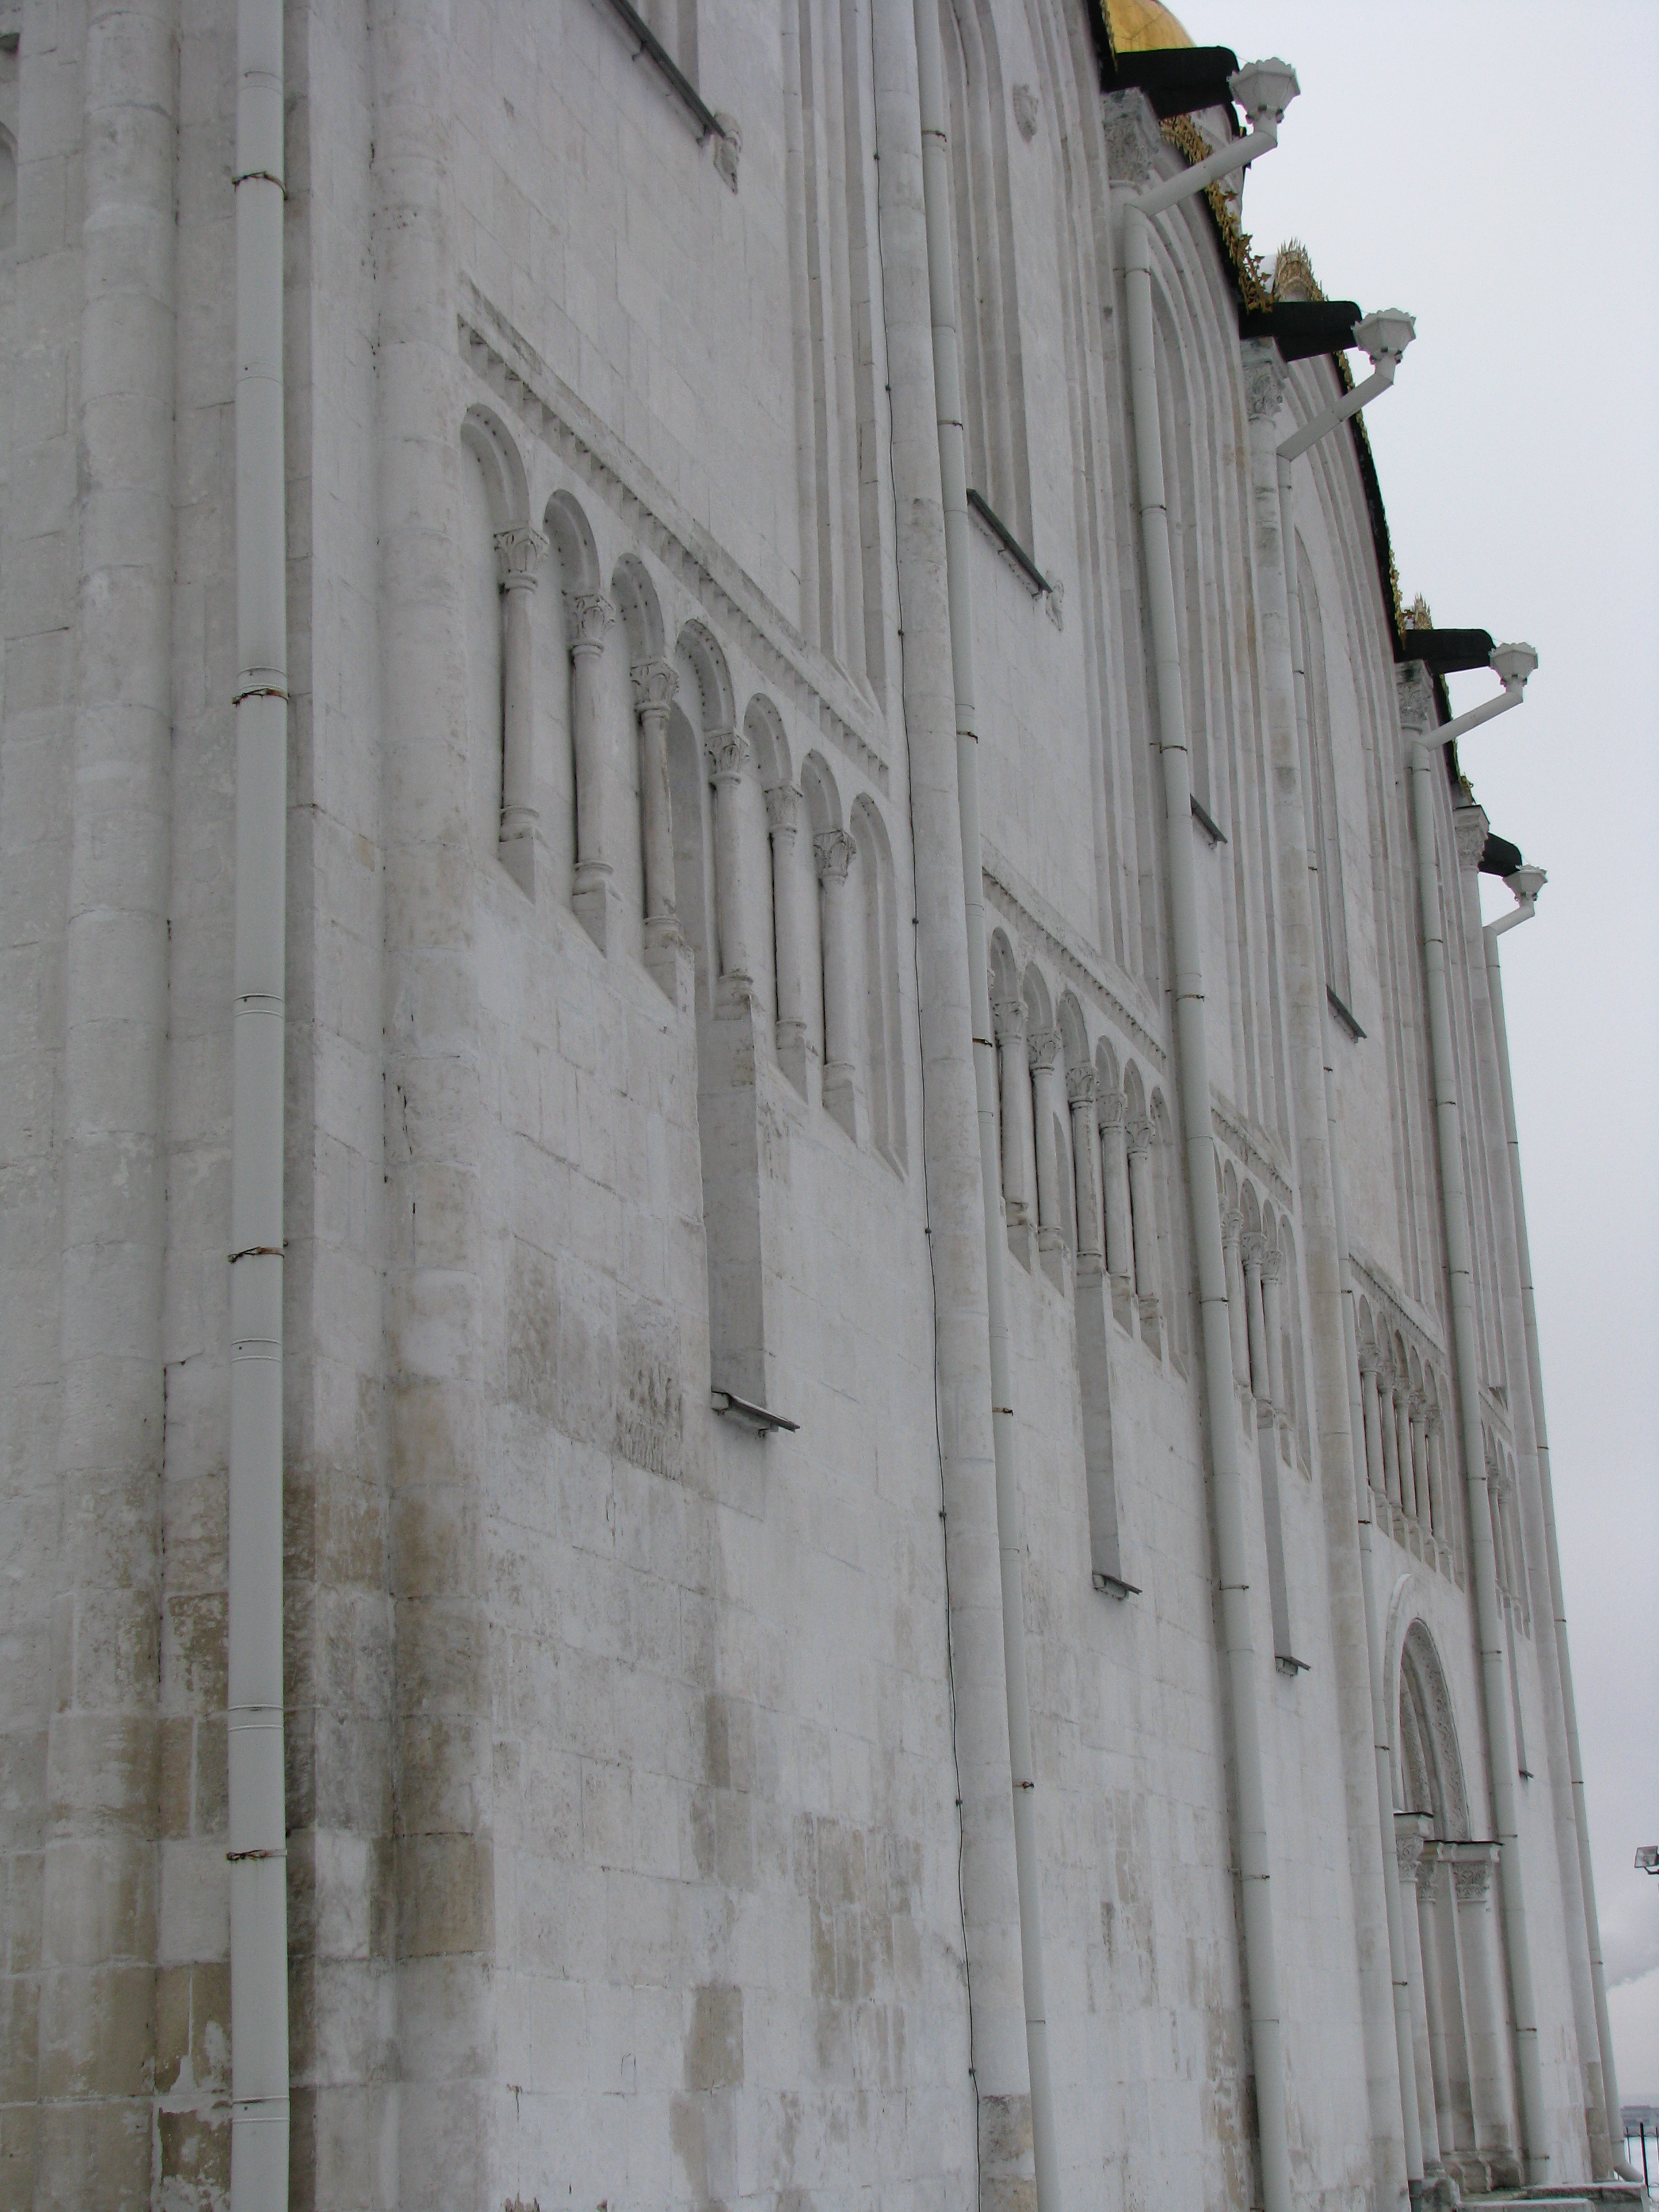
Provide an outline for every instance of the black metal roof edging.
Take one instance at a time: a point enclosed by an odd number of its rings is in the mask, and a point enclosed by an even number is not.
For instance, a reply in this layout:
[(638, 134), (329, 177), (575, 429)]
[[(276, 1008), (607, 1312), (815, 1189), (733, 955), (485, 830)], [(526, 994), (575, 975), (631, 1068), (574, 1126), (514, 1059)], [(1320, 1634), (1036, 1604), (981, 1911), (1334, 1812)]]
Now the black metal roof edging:
[(1488, 631), (1478, 629), (1407, 629), (1402, 635), (1399, 659), (1422, 661), (1432, 673), (1440, 675), (1489, 667), (1495, 642)]
[(1358, 304), (1352, 301), (1279, 301), (1266, 310), (1239, 305), (1239, 328), (1242, 339), (1272, 338), (1285, 363), (1341, 350), (1353, 343), (1353, 329), (1362, 317)]

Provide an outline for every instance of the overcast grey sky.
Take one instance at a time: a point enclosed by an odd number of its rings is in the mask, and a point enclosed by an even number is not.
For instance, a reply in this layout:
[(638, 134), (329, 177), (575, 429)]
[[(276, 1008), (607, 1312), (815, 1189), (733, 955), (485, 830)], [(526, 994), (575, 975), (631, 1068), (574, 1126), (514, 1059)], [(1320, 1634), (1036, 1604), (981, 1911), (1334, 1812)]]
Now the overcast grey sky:
[[(1328, 294), (1414, 312), (1419, 332), (1396, 385), (1367, 415), (1405, 598), (1425, 595), (1437, 622), (1530, 641), (1541, 657), (1524, 709), (1467, 739), (1461, 756), (1496, 829), (1550, 872), (1536, 921), (1503, 939), (1504, 980), (1539, 1310), (1559, 1534), (1621, 2095), (1659, 2100), (1659, 1882), (1633, 1871), (1635, 1845), (1659, 1840), (1659, 1472), (1654, 1406), (1659, 1336), (1659, 1179), (1655, 1164), (1659, 1027), (1659, 400), (1651, 368), (1659, 350), (1659, 7), (1633, 1), (1389, 0), (1386, 8), (1310, 0), (1176, 0), (1194, 40), (1291, 61), (1302, 85), (1274, 152), (1249, 173), (1243, 214), (1259, 252), (1299, 236)], [(1460, 708), (1492, 690), (1479, 675), (1453, 679)], [(1511, 903), (1501, 885), (1487, 884), (1489, 915)]]

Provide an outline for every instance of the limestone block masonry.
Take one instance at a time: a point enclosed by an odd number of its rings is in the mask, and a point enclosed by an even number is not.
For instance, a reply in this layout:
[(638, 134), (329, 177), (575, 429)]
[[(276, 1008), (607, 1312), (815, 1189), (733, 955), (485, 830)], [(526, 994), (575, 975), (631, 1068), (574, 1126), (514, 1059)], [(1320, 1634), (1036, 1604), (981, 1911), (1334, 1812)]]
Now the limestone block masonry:
[[(1339, 398), (1337, 366), (1237, 335), (1255, 270), (1228, 191), (1142, 214), (1127, 289), (1124, 205), (1231, 137), (1216, 108), (1176, 121), (1108, 81), (1079, 1), (789, 0), (780, 15), (704, 1), (285, 0), (281, 308), (288, 623), (283, 1079), (252, 1103), (282, 1134), (281, 1327), (283, 1812), (288, 1935), (289, 2203), (308, 2212), (795, 2212), (867, 2203), (917, 2212), (1384, 2212), (1522, 2182), (1607, 2179), (1613, 2103), (1498, 975), (1475, 890), (1488, 830), (1393, 591), (1368, 447), (1344, 426), (1279, 473), (1277, 447)], [(233, 2212), (229, 1647), (233, 1027), (236, 1014), (238, 575), (237, 23), (234, 0), (43, 0), (0, 15), (0, 2212)], [(1170, 546), (1156, 653), (1142, 532), (1151, 501)]]

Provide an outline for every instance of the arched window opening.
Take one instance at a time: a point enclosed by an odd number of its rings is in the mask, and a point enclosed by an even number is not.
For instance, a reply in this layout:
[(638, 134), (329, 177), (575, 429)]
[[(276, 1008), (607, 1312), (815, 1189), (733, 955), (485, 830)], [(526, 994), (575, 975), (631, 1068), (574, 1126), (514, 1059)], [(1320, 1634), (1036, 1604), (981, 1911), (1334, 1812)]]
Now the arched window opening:
[(1352, 1019), (1352, 987), (1324, 634), (1312, 563), (1298, 535), (1297, 550), (1303, 620), (1309, 750), (1320, 890), (1321, 915), (1328, 986)]
[(866, 1079), (872, 1144), (901, 1172), (907, 1160), (902, 1036), (899, 1014), (896, 896), (890, 850), (884, 827), (872, 799), (861, 796), (853, 810), (853, 833), (857, 852), (864, 938), (864, 1002)]
[(608, 767), (620, 728), (615, 689), (623, 656), (616, 640), (617, 607), (604, 591), (597, 548), (586, 515), (572, 495), (560, 491), (549, 501), (543, 520), (553, 569), (546, 619), (538, 627), (549, 664), (545, 692), (550, 748), (544, 748), (543, 771), (547, 799), (541, 809), (541, 830), (557, 886), (567, 889), (572, 910), (601, 952), (620, 945), (620, 897), (617, 873), (616, 830), (623, 817), (621, 793), (611, 789)]
[(1188, 1285), (1179, 1157), (1170, 1115), (1161, 1091), (1154, 1091), (1149, 1111), (1152, 1127), (1155, 1197), (1158, 1233), (1160, 1295), (1170, 1332), (1171, 1353), (1178, 1363), (1183, 1363), (1189, 1351), (1188, 1313)]
[(1427, 1626), (1420, 1619), (1411, 1621), (1400, 1648), (1392, 1752), (1395, 1813), (1395, 1864), (1404, 1933), (1413, 2052), (1425, 2178), (1449, 2177), (1462, 2189), (1486, 2190), (1516, 2178), (1514, 2108), (1501, 1957), (1494, 1915), (1495, 1844), (1471, 1838), (1462, 1759), (1446, 1678)]
[(951, 216), (957, 277), (969, 481), (1024, 547), (1032, 544), (1031, 496), (1005, 122), (1006, 102), (990, 12), (976, 0), (939, 0), (951, 174)]
[(1126, 1063), (1124, 1079), (1125, 1120), (1124, 1127), (1133, 1290), (1141, 1339), (1156, 1358), (1163, 1356), (1163, 1318), (1158, 1285), (1158, 1218), (1152, 1156), (1153, 1127), (1147, 1109), (1145, 1085), (1139, 1069), (1133, 1061)]

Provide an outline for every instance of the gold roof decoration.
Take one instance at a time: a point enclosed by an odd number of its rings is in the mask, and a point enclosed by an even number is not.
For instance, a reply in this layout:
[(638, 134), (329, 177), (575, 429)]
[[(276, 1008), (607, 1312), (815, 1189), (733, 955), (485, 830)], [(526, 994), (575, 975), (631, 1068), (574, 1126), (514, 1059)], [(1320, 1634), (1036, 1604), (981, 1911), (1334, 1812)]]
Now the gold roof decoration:
[[(1246, 307), (1266, 310), (1272, 303), (1265, 272), (1253, 249), (1249, 235), (1242, 230), (1232, 203), (1221, 182), (1208, 185), (1205, 194)], [(1206, 159), (1213, 149), (1188, 115), (1164, 119), (1160, 127), (1164, 140), (1182, 154), (1190, 167)]]
[(1425, 597), (1419, 592), (1409, 606), (1401, 609), (1401, 629), (1406, 631), (1428, 631), (1434, 628), (1433, 617)]
[(1273, 302), (1286, 300), (1324, 301), (1327, 296), (1316, 276), (1308, 248), (1298, 240), (1288, 239), (1280, 247), (1273, 263), (1272, 293)]
[(1194, 41), (1173, 15), (1157, 0), (1105, 0), (1114, 46), (1119, 54), (1174, 47), (1193, 47)]

